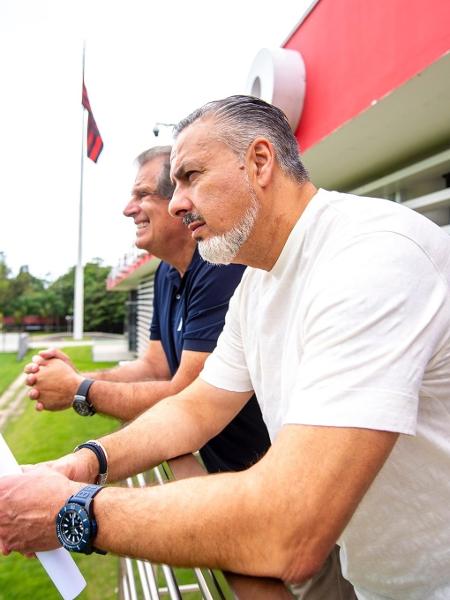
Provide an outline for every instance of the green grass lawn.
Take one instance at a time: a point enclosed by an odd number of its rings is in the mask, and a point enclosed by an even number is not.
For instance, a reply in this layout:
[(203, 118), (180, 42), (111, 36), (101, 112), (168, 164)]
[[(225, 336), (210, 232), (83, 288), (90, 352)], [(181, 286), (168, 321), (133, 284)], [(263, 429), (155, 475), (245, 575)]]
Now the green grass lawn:
[[(22, 372), (25, 365), (31, 361), (33, 355), (37, 354), (40, 351), (36, 349), (29, 349), (24, 357), (21, 361), (17, 361), (17, 353), (0, 353), (0, 394), (2, 394), (8, 387)], [(75, 347), (68, 348), (66, 353), (70, 355), (80, 370), (91, 370), (104, 368), (115, 363), (93, 363), (91, 356), (91, 348), (86, 346)]]
[(2, 394), (8, 387), (20, 374), (27, 363), (31, 361), (32, 356), (39, 351), (35, 350), (29, 350), (25, 356), (21, 361), (17, 361), (17, 353), (0, 353), (0, 394)]
[[(97, 437), (118, 428), (117, 421), (98, 415), (82, 419), (71, 410), (55, 413), (45, 412), (37, 413), (30, 402), (24, 412), (16, 419), (9, 422), (4, 433), (5, 438), (20, 463), (33, 463), (54, 458), (72, 451), (77, 444), (88, 439)], [(0, 556), (0, 600), (58, 600), (60, 596), (38, 561), (23, 558), (20, 554), (13, 554), (7, 557)], [(88, 584), (84, 592), (79, 596), (80, 600), (111, 600), (117, 598), (118, 568), (118, 557), (93, 555), (91, 556), (74, 556)], [(0, 380), (3, 390), (19, 375), (23, 367), (37, 351), (33, 350), (20, 363), (15, 360), (15, 355), (0, 355)], [(91, 370), (110, 366), (114, 363), (92, 363), (90, 347), (75, 347), (66, 350), (80, 370)]]
[[(116, 420), (99, 415), (82, 419), (72, 410), (53, 413), (45, 411), (37, 413), (34, 409), (34, 403), (28, 402), (24, 411), (15, 419), (9, 421), (3, 434), (19, 463), (24, 464), (39, 462), (55, 458), (72, 451), (77, 444), (83, 441), (101, 436), (117, 428), (119, 424)], [(7, 557), (0, 556), (0, 600), (59, 600), (60, 596), (38, 561), (25, 558), (15, 553)], [(80, 600), (112, 600), (117, 598), (118, 580), (118, 558), (113, 556), (102, 556), (96, 555), (86, 556), (73, 554), (87, 582), (87, 587), (79, 597)], [(20, 374), (24, 366), (38, 350), (30, 350), (22, 361), (17, 362), (15, 353), (7, 354), (0, 354), (0, 390), (4, 391)], [(93, 363), (90, 346), (68, 348), (64, 350), (72, 359), (80, 371), (90, 371), (109, 367), (115, 363)], [(191, 583), (195, 580), (191, 570), (177, 569), (176, 576), (179, 583)], [(202, 595), (198, 592), (183, 594), (184, 600), (199, 600)], [(139, 599), (144, 597), (138, 583), (137, 585)], [(164, 585), (164, 581), (160, 578), (160, 585)]]

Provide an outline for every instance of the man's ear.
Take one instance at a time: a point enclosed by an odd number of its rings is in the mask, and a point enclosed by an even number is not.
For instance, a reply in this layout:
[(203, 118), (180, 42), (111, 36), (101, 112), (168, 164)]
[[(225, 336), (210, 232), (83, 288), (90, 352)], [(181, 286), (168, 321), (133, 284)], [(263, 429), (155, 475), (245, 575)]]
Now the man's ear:
[(255, 183), (256, 183), (261, 187), (266, 187), (272, 179), (275, 165), (275, 153), (272, 143), (265, 138), (261, 137), (255, 138), (249, 147), (247, 155), (249, 163), (249, 172), (252, 176)]

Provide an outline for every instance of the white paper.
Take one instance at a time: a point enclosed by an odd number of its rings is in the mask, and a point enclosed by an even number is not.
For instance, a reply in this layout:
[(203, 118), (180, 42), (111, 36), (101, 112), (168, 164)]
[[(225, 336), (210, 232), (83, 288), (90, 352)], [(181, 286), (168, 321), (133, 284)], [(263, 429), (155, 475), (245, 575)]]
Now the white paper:
[[(37, 557), (52, 580), (64, 600), (72, 600), (77, 597), (86, 586), (86, 581), (68, 551), (63, 548), (55, 550), (35, 553)], [(6, 475), (21, 474), (21, 469), (1, 434), (0, 435), (0, 476)]]

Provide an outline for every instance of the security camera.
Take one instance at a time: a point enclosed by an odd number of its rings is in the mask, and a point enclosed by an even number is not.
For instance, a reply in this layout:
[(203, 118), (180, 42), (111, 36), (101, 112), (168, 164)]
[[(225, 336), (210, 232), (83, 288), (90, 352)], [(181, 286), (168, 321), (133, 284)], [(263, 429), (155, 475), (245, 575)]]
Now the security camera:
[(176, 124), (172, 123), (156, 122), (154, 125), (153, 129), (153, 133), (155, 137), (158, 137), (160, 131), (160, 127), (167, 127), (174, 128)]

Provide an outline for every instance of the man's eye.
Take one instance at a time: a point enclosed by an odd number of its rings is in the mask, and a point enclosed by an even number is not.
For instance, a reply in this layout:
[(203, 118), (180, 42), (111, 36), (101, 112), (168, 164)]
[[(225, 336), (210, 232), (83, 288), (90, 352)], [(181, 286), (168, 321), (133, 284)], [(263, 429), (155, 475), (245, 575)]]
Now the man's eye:
[(191, 181), (193, 178), (198, 172), (194, 170), (191, 170), (186, 172), (185, 176), (188, 181)]

